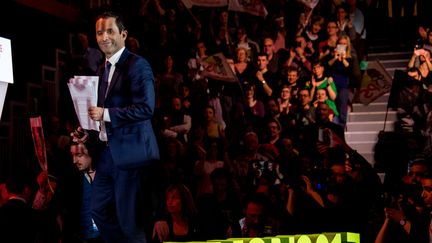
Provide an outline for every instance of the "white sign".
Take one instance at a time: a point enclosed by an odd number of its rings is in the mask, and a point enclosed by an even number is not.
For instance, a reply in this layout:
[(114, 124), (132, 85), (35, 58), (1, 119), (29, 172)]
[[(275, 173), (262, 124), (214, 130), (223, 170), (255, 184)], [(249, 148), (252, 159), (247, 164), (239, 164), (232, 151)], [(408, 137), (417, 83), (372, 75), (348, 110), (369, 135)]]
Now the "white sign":
[(9, 83), (13, 83), (13, 75), (12, 60), (11, 47), (11, 43), (9, 39), (4, 38), (0, 37), (0, 81)]
[(8, 83), (4, 82), (1, 82), (0, 80), (0, 118), (1, 120), (2, 112), (4, 105), (6, 94)]

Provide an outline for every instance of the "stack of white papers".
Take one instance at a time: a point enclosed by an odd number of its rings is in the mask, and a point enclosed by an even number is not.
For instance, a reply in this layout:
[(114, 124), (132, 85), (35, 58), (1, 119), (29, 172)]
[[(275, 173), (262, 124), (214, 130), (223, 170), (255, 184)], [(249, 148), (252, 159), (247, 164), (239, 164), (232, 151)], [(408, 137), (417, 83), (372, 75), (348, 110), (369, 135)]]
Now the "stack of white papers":
[(88, 114), (88, 108), (91, 106), (97, 106), (98, 92), (98, 88), (99, 76), (75, 76), (70, 79), (68, 85), (69, 89), (78, 119), (82, 128), (89, 130), (94, 130), (99, 131), (100, 124), (96, 121), (91, 120)]

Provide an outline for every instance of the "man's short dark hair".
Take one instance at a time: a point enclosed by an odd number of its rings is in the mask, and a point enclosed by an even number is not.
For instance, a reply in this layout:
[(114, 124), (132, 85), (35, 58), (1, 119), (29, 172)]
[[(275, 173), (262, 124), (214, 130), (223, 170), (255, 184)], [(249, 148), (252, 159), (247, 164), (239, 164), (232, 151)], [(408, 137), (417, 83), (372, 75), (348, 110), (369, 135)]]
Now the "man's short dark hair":
[(126, 26), (125, 22), (123, 18), (120, 14), (113, 11), (107, 11), (100, 14), (96, 17), (96, 20), (101, 19), (99, 18), (105, 19), (109, 18), (113, 18), (116, 20), (116, 24), (118, 27), (120, 32), (121, 32), (127, 29)]

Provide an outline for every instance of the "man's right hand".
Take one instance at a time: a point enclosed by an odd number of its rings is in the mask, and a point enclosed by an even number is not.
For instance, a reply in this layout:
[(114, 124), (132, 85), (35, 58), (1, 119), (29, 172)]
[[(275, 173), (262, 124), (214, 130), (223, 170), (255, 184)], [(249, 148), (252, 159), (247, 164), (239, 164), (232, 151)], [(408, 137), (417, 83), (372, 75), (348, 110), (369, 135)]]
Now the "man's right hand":
[(89, 136), (89, 134), (81, 127), (79, 127), (75, 129), (70, 135), (72, 138), (73, 142), (78, 143), (84, 143), (88, 140)]

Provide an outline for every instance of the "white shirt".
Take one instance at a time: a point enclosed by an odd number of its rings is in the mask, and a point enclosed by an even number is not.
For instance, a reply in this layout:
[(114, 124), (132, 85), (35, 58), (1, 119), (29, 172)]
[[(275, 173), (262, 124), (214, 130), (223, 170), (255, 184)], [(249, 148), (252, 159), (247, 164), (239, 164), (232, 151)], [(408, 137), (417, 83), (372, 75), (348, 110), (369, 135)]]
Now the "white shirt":
[[(108, 59), (105, 60), (109, 62), (110, 62), (111, 66), (110, 71), (108, 77), (108, 85), (107, 89), (109, 88), (113, 74), (116, 68), (116, 64), (120, 58), (122, 53), (125, 49), (125, 47), (123, 47), (117, 52)], [(108, 140), (105, 127), (105, 122), (111, 122), (110, 118), (108, 108), (104, 108), (103, 119), (104, 120), (100, 122), (100, 128), (99, 139), (102, 141), (108, 141)], [(105, 96), (107, 93), (109, 92), (105, 92)]]

